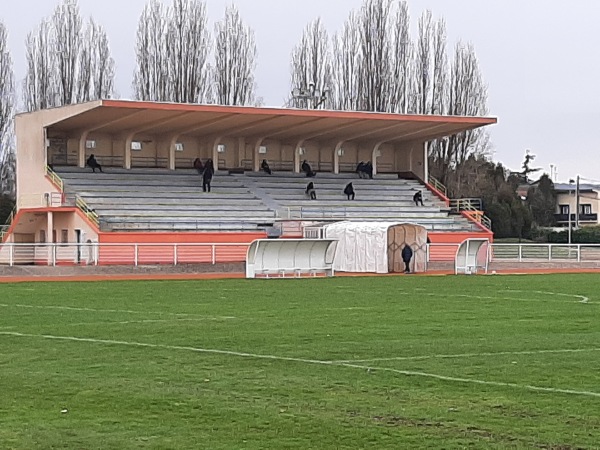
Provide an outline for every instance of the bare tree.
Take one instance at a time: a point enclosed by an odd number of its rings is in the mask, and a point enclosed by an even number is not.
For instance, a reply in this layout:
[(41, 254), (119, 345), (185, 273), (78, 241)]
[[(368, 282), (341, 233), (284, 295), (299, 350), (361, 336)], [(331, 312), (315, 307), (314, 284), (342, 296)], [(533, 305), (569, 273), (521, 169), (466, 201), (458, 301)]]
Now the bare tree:
[(332, 108), (342, 110), (360, 110), (362, 105), (363, 80), (361, 76), (362, 57), (358, 15), (354, 12), (352, 12), (345, 23), (341, 34), (334, 36), (333, 41), (332, 73), (333, 87), (331, 93)]
[(135, 97), (140, 100), (184, 102), (193, 103), (210, 101), (212, 96), (210, 85), (210, 68), (208, 64), (208, 57), (211, 47), (211, 41), (207, 26), (207, 15), (205, 3), (197, 0), (173, 0), (173, 4), (166, 9), (158, 0), (150, 0), (140, 17), (137, 34), (136, 52), (137, 66), (134, 76), (133, 88)]
[(418, 36), (416, 56), (416, 67), (415, 71), (416, 83), (415, 112), (419, 114), (425, 114), (430, 113), (432, 101), (431, 97), (432, 75), (433, 70), (432, 55), (433, 27), (432, 12), (428, 10), (423, 12), (418, 24)]
[[(447, 41), (445, 21), (441, 19), (433, 24), (431, 38), (431, 46), (432, 80), (429, 86), (431, 93), (431, 99), (430, 108), (427, 114), (448, 114), (449, 94), (449, 72), (447, 56)], [(430, 166), (435, 167), (437, 161), (448, 161), (448, 154), (449, 148), (447, 140), (436, 140), (428, 143), (428, 153), (432, 162)]]
[(385, 111), (389, 109), (388, 87), (390, 70), (389, 21), (389, 13), (392, 7), (391, 0), (365, 0), (359, 19), (362, 55), (361, 75), (364, 80), (364, 89), (362, 93), (362, 109), (368, 111)]
[(167, 30), (167, 23), (166, 10), (158, 0), (151, 0), (145, 7), (140, 17), (137, 33), (136, 50), (137, 67), (134, 76), (133, 86), (135, 98), (139, 100), (149, 101), (166, 101), (170, 100), (168, 92), (169, 80), (169, 74), (167, 60), (167, 45), (165, 37)]
[(103, 28), (92, 20), (90, 20), (87, 26), (80, 56), (80, 70), (79, 75), (80, 77), (78, 97), (79, 101), (88, 101), (101, 98), (107, 98), (111, 96), (114, 90), (114, 61), (111, 56), (108, 40), (105, 32)]
[(114, 63), (111, 57), (107, 38), (103, 28), (90, 21), (86, 31), (84, 31), (77, 0), (64, 0), (56, 8), (51, 19), (43, 19), (38, 29), (29, 34), (26, 42), (27, 52), (27, 72), (24, 84), (24, 102), (28, 111), (92, 100), (112, 95), (114, 80)]
[[(488, 114), (487, 101), (487, 87), (481, 74), (477, 57), (473, 45), (460, 42), (456, 45), (451, 72), (448, 111), (450, 115), (465, 116), (484, 116)], [(453, 135), (442, 142), (441, 150), (434, 160), (434, 164), (442, 181), (447, 184), (453, 184), (448, 175), (452, 172), (460, 180), (464, 164), (470, 156), (480, 157), (488, 155), (491, 149), (491, 145), (488, 133), (484, 129), (479, 128)], [(460, 193), (460, 186), (450, 186), (454, 192)]]
[(291, 90), (306, 91), (307, 95), (303, 95), (290, 99), (290, 103), (297, 108), (330, 108), (331, 102), (332, 67), (330, 42), (328, 34), (320, 18), (318, 18), (306, 27), (300, 42), (292, 51), (291, 70)]
[(53, 46), (57, 60), (56, 66), (58, 79), (59, 97), (59, 105), (65, 105), (78, 102), (78, 80), (79, 62), (81, 54), (82, 44), (82, 21), (77, 3), (77, 0), (64, 0), (63, 3), (57, 6), (52, 19), (54, 34)]
[(392, 48), (390, 50), (390, 72), (389, 91), (390, 103), (389, 108), (390, 112), (406, 114), (410, 112), (411, 95), (413, 91), (413, 85), (412, 85), (414, 65), (413, 60), (413, 45), (410, 36), (410, 19), (407, 1), (401, 1), (398, 7), (392, 28), (393, 32)]
[(171, 82), (171, 91), (170, 100), (177, 102), (192, 103), (199, 102), (204, 103), (210, 101), (212, 96), (210, 86), (210, 70), (208, 64), (208, 56), (211, 46), (207, 23), (207, 13), (205, 4), (197, 1), (175, 0), (170, 10), (169, 20), (167, 26), (167, 49), (169, 60), (169, 78)]
[(23, 94), (24, 104), (27, 111), (50, 108), (56, 105), (58, 100), (56, 96), (58, 91), (56, 84), (54, 64), (56, 62), (53, 56), (52, 45), (52, 28), (49, 20), (42, 20), (40, 26), (34, 31), (29, 33), (26, 42), (27, 73), (23, 83)]
[(14, 152), (13, 131), (14, 97), (14, 78), (12, 66), (12, 59), (8, 49), (7, 39), (8, 35), (4, 24), (0, 22), (0, 195), (7, 196), (15, 198), (15, 176), (16, 172)]
[(253, 31), (243, 23), (236, 7), (232, 5), (226, 9), (224, 20), (217, 23), (215, 29), (216, 33), (215, 64), (214, 71), (217, 103), (227, 105), (249, 105), (255, 103), (255, 78), (254, 73), (256, 65), (257, 50)]
[(449, 93), (449, 72), (447, 54), (447, 42), (446, 25), (444, 19), (441, 19), (434, 24), (432, 39), (433, 77), (431, 85), (432, 92), (431, 99), (432, 99), (430, 113), (433, 114), (446, 114), (448, 109)]

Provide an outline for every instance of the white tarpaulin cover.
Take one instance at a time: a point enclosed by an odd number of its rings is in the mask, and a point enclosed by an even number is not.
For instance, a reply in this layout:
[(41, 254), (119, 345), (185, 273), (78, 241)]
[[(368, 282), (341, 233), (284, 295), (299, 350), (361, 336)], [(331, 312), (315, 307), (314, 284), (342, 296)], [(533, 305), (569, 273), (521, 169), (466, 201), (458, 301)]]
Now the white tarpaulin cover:
[[(427, 233), (425, 228), (419, 225), (395, 222), (347, 222), (335, 223), (324, 227), (324, 237), (328, 239), (338, 239), (338, 245), (334, 263), (334, 270), (339, 271), (359, 273), (363, 272), (380, 273), (398, 272), (402, 261), (389, 260), (399, 257), (400, 251), (405, 242), (413, 248), (414, 256), (414, 271), (425, 271), (425, 266), (419, 261), (423, 258), (427, 237)], [(390, 239), (398, 239), (392, 236), (406, 236), (406, 241), (400, 242), (390, 242)], [(410, 230), (409, 233), (390, 233), (391, 228), (395, 229)], [(391, 255), (389, 249), (395, 249)]]

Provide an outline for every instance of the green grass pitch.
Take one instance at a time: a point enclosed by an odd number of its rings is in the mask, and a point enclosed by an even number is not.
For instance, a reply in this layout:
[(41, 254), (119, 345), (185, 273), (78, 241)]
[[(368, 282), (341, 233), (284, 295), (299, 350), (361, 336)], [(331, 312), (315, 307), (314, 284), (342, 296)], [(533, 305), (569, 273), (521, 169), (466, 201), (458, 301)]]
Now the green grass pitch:
[(5, 449), (407, 449), (551, 449), (600, 448), (600, 276), (592, 274), (467, 277), (382, 277), (285, 280), (239, 280), (0, 284), (0, 448)]

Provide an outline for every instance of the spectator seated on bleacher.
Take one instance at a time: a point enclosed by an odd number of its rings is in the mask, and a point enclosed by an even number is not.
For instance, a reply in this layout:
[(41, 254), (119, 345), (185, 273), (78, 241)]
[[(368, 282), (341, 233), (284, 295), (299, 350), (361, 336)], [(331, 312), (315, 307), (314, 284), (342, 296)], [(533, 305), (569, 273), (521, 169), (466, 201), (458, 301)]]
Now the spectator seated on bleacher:
[(302, 172), (304, 172), (305, 173), (307, 177), (314, 177), (316, 174), (316, 172), (312, 171), (312, 169), (310, 165), (307, 161), (308, 160), (304, 160), (301, 167)]
[(361, 178), (368, 178), (372, 179), (373, 177), (373, 167), (370, 161), (366, 163), (365, 163), (361, 161), (357, 166), (356, 171), (360, 179)]
[(95, 174), (96, 169), (99, 169), (100, 172), (103, 172), (101, 165), (99, 164), (95, 158), (94, 154), (91, 154), (87, 160), (85, 164), (91, 168)]
[(352, 183), (348, 183), (345, 188), (344, 190), (344, 194), (347, 196), (348, 200), (354, 200), (355, 198), (355, 192), (353, 188), (353, 184)]
[(373, 177), (373, 167), (371, 162), (369, 160), (364, 166), (364, 172), (371, 180)]
[(416, 192), (413, 197), (413, 201), (415, 202), (415, 206), (419, 206), (419, 202), (421, 206), (424, 206), (422, 196), (422, 194), (420, 190)]
[(317, 199), (315, 187), (313, 182), (309, 182), (306, 188), (305, 193), (309, 196), (311, 200), (315, 200)]
[(196, 158), (193, 163), (193, 167), (197, 170), (199, 174), (202, 174), (204, 170), (204, 167), (202, 162), (200, 158)]
[(266, 159), (263, 159), (261, 165), (261, 169), (266, 173), (269, 175), (273, 174)]

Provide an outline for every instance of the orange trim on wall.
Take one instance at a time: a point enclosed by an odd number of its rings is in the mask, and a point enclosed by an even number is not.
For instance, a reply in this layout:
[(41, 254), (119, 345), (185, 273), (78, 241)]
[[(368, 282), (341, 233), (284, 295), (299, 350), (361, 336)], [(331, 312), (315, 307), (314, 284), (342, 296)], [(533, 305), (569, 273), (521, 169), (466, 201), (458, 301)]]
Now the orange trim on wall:
[(6, 242), (8, 239), (13, 233), (15, 227), (19, 220), (21, 215), (23, 214), (23, 210), (19, 210), (14, 216), (12, 220), (11, 224), (4, 236), (2, 243)]

